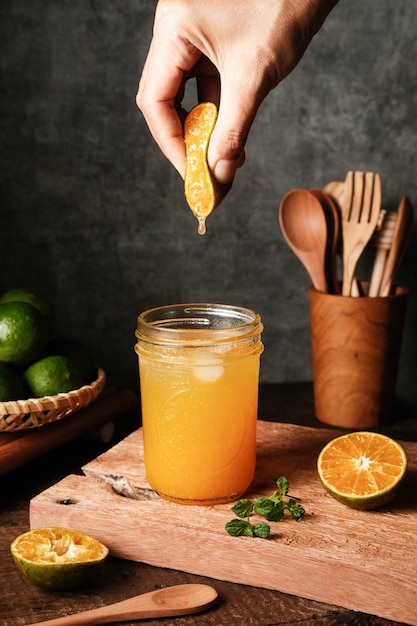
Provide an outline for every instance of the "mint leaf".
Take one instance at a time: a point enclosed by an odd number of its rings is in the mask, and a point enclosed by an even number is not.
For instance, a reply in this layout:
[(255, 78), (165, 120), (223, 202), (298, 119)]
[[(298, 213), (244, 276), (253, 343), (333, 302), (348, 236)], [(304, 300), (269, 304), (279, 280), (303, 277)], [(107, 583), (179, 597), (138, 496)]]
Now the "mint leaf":
[(280, 522), (284, 514), (285, 506), (285, 504), (281, 501), (274, 503), (269, 512), (265, 515), (265, 519), (269, 521)]
[(294, 499), (290, 499), (287, 504), (287, 507), (290, 513), (293, 520), (298, 521), (302, 518), (305, 512), (305, 510), (301, 504), (297, 503)]
[(283, 499), (281, 492), (278, 490), (277, 490), (273, 492), (273, 494), (268, 498), (274, 503), (278, 503), (282, 502), (282, 497)]
[(260, 522), (252, 527), (253, 529), (253, 533), (255, 537), (263, 538), (267, 538), (269, 536), (270, 532), (270, 526), (265, 522)]
[(255, 501), (253, 509), (255, 513), (264, 517), (266, 517), (266, 516), (274, 506), (274, 502), (269, 498), (264, 497), (260, 497)]
[(234, 519), (229, 522), (224, 526), (229, 535), (236, 537), (239, 536), (253, 536), (252, 525), (248, 521), (241, 519)]
[(269, 521), (280, 521), (283, 515), (285, 507), (284, 503), (280, 500), (279, 502), (275, 502), (270, 498), (261, 497), (255, 501), (254, 510), (255, 513), (262, 516)]
[(232, 508), (232, 510), (237, 516), (241, 518), (245, 518), (248, 517), (253, 510), (253, 504), (250, 500), (246, 499), (242, 499), (238, 501), (237, 501)]
[(283, 496), (287, 495), (289, 490), (289, 483), (285, 476), (281, 476), (276, 482), (277, 486), (280, 493)]

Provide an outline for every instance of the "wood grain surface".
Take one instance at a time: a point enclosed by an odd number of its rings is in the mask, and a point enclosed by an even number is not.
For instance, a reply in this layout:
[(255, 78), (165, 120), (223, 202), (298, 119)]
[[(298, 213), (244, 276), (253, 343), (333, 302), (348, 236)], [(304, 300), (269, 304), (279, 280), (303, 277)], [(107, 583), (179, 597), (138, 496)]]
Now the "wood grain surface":
[[(309, 295), (314, 383), (315, 414), (324, 424), (356, 430), (378, 428), (390, 421), (394, 402), (404, 323), (407, 309), (408, 291), (398, 286), (395, 295), (386, 298), (342, 297), (321, 293), (310, 288)], [(366, 288), (366, 283), (361, 283), (362, 288)]]
[[(290, 495), (300, 498), (306, 510), (306, 516), (298, 523), (288, 519), (272, 526), (272, 536), (268, 540), (229, 537), (224, 529), (225, 523), (234, 517), (229, 504), (206, 507), (183, 506), (163, 501), (150, 490), (144, 473), (142, 430), (137, 430), (111, 449), (83, 467), (85, 476), (70, 475), (32, 499), (30, 505), (30, 527), (60, 524), (75, 527), (95, 535), (109, 547), (113, 556), (226, 581), (274, 590), (367, 613), (413, 625), (417, 625), (417, 544), (415, 537), (417, 514), (417, 496), (415, 490), (417, 474), (417, 443), (403, 442), (410, 462), (405, 483), (394, 501), (385, 508), (370, 512), (354, 511), (338, 503), (324, 492), (316, 473), (316, 460), (321, 447), (335, 435), (335, 431), (259, 421), (258, 431), (258, 460), (256, 474), (247, 497), (269, 494), (273, 489), (276, 478), (284, 474), (291, 483)], [(121, 496), (122, 492), (134, 497)]]

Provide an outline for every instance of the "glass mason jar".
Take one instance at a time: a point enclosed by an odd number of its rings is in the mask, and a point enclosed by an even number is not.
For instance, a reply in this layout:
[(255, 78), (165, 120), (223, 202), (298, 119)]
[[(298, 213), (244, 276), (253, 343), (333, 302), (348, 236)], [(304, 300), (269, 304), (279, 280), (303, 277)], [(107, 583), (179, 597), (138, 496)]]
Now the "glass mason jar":
[(154, 308), (142, 313), (138, 318), (136, 351), (138, 355), (144, 443), (144, 458), (147, 479), (153, 489), (163, 498), (183, 504), (211, 504), (230, 501), (239, 497), (246, 491), (253, 478), (256, 460), (256, 424), (257, 420), (260, 356), (263, 350), (261, 339), (262, 325), (260, 316), (252, 310), (235, 306), (215, 304), (181, 304)]

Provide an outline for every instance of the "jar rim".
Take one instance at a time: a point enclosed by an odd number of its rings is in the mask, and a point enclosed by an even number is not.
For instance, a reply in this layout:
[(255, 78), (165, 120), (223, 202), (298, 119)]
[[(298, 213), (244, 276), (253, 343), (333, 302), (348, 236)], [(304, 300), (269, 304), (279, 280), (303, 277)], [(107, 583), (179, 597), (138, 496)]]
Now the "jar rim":
[(145, 341), (171, 343), (185, 342), (194, 344), (226, 342), (243, 340), (261, 333), (263, 329), (260, 315), (249, 308), (231, 305), (208, 303), (187, 303), (183, 304), (164, 305), (145, 310), (137, 318), (138, 326), (135, 334), (138, 339)]

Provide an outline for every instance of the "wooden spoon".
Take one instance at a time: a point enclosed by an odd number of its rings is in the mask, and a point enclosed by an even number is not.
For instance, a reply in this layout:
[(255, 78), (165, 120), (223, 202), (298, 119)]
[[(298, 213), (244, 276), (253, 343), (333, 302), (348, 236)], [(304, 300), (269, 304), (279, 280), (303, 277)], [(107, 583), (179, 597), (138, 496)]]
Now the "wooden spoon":
[(337, 275), (337, 253), (340, 248), (340, 216), (336, 205), (330, 195), (320, 189), (314, 188), (309, 190), (321, 203), (326, 217), (328, 236), (325, 265), (327, 281), (330, 293), (339, 294), (340, 290)]
[(339, 208), (342, 204), (344, 199), (345, 185), (343, 181), (332, 181), (323, 186), (323, 191), (328, 194), (332, 198)]
[(325, 213), (319, 200), (309, 191), (300, 189), (292, 189), (284, 196), (279, 206), (279, 223), (284, 236), (288, 244), (295, 254), (303, 264), (309, 274), (313, 284), (316, 290), (327, 293), (328, 289), (325, 268), (325, 262), (328, 233)]
[(36, 623), (30, 626), (88, 626), (133, 620), (137, 620), (184, 615), (195, 613), (209, 607), (216, 599), (218, 595), (213, 587), (202, 584), (185, 584), (164, 588), (139, 595), (117, 603), (67, 616)]

